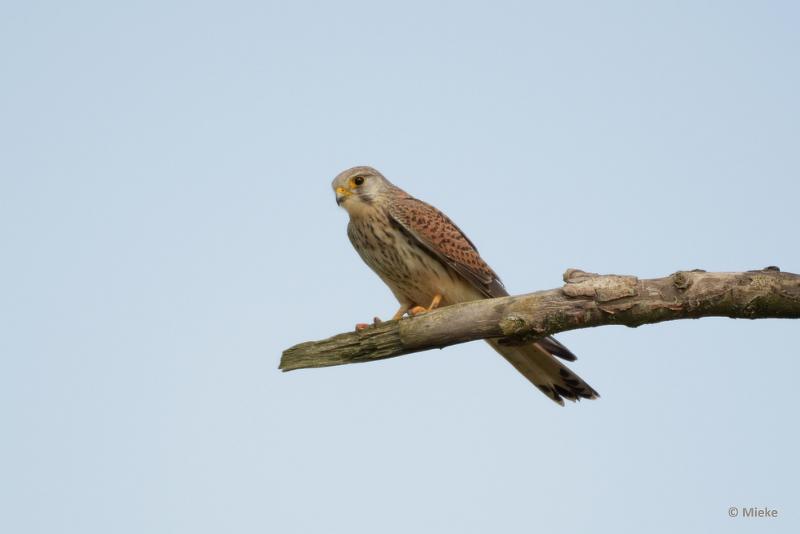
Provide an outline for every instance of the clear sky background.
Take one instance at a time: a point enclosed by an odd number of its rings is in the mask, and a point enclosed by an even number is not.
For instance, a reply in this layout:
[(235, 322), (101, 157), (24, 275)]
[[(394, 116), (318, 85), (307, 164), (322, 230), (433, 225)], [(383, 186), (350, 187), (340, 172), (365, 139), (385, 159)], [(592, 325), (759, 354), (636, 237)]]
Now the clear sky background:
[[(297, 342), (323, 338), (395, 309), (393, 296), (359, 260), (345, 236), (346, 213), (334, 205), (332, 177), (349, 165), (372, 164), (407, 191), (443, 209), (465, 230), (514, 293), (557, 287), (566, 268), (657, 277), (682, 269), (745, 270), (774, 265), (799, 273), (798, 216), (800, 193), (800, 11), (794, 2), (128, 2), (29, 2), (5, 4), (0, 29), (0, 531), (11, 533), (269, 533), (799, 532), (800, 513), (797, 423), (800, 321), (707, 319), (633, 328), (608, 327), (559, 336), (581, 358), (572, 367), (601, 393), (602, 399), (561, 408), (546, 399), (482, 342), (377, 363), (280, 374), (280, 351)], [(730, 519), (729, 506), (766, 506), (780, 510), (778, 519)]]

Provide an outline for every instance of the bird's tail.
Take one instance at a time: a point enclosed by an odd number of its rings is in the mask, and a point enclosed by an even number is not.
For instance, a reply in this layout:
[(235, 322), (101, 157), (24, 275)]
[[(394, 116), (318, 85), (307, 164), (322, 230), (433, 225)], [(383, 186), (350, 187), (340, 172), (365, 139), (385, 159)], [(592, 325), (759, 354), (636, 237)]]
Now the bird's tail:
[(600, 397), (598, 393), (581, 378), (556, 359), (555, 355), (568, 360), (575, 360), (574, 355), (553, 338), (546, 338), (540, 342), (523, 345), (502, 345), (496, 340), (486, 341), (542, 392), (554, 401), (563, 406), (563, 398), (576, 401), (582, 398), (593, 399)]

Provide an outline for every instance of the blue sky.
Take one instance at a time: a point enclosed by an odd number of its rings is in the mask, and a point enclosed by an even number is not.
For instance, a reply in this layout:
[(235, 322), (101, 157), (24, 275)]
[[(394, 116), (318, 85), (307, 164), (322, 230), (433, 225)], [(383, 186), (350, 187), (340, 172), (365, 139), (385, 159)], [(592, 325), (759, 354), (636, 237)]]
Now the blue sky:
[[(576, 331), (558, 337), (581, 358), (571, 367), (601, 393), (601, 400), (558, 408), (481, 342), (370, 364), (280, 374), (279, 353), (293, 343), (326, 337), (396, 308), (392, 295), (358, 258), (345, 237), (346, 214), (336, 207), (329, 181), (349, 165), (371, 164), (404, 189), (444, 210), (463, 228), (513, 293), (557, 287), (566, 268), (658, 278), (680, 269), (739, 271), (774, 265), (800, 272), (797, 221), (800, 131), (800, 12), (790, 2), (485, 2), (236, 2), (26, 3), (5, 6), (0, 21), (0, 247), (0, 422), (0, 530), (7, 532), (325, 532), (798, 532), (797, 322), (715, 319)], [(780, 510), (778, 519), (729, 519), (728, 507), (766, 506)]]

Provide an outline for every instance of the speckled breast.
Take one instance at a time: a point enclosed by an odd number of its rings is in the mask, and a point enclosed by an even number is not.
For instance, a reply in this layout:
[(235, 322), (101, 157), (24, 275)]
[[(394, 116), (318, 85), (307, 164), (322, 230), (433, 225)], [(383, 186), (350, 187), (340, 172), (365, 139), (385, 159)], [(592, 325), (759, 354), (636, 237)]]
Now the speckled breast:
[(459, 284), (458, 277), (453, 271), (405, 232), (385, 214), (377, 213), (351, 220), (348, 226), (348, 235), (353, 245), (363, 259), (390, 288), (399, 300), (408, 304), (427, 306), (435, 294), (452, 295), (454, 286)]

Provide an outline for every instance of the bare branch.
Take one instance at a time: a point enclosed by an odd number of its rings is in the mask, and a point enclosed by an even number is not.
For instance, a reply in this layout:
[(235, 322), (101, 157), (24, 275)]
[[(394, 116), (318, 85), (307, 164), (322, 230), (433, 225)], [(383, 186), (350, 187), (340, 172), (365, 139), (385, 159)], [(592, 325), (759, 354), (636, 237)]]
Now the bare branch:
[(502, 343), (523, 343), (563, 331), (607, 325), (625, 325), (631, 327), (670, 320), (721, 317), (753, 319), (768, 318), (800, 318), (800, 275), (780, 272), (775, 266), (763, 270), (738, 273), (710, 273), (702, 271), (680, 271), (664, 278), (641, 280), (633, 276), (601, 275), (570, 269), (564, 275), (565, 285), (560, 288), (522, 295), (476, 301), (445, 307), (415, 317), (381, 323), (358, 332), (345, 333), (323, 340), (298, 344), (284, 351), (280, 365), (283, 371), (377, 360), (484, 338), (502, 338)]

